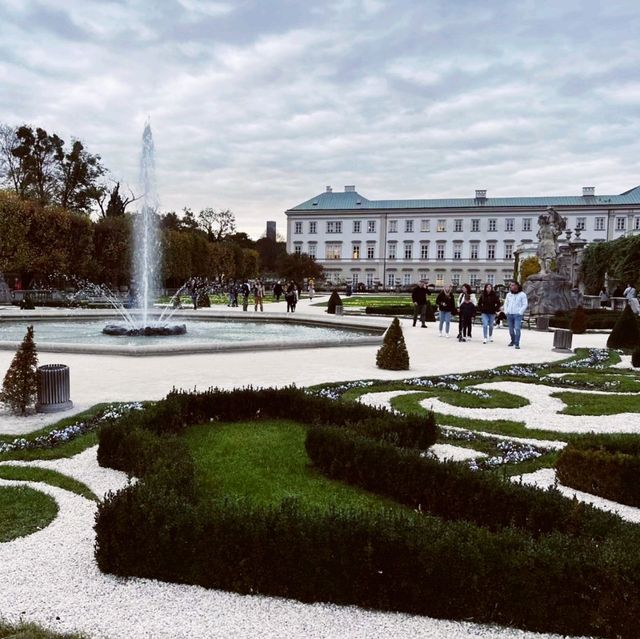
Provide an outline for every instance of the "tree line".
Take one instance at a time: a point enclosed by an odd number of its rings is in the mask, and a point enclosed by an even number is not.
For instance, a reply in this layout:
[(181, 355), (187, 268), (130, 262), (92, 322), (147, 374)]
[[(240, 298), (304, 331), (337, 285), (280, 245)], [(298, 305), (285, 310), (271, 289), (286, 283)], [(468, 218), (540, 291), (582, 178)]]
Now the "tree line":
[[(137, 199), (134, 193), (123, 194), (120, 183), (108, 180), (109, 172), (102, 164), (100, 156), (90, 153), (79, 140), (73, 140), (69, 146), (58, 135), (27, 125), (12, 127), (0, 124), (0, 271), (20, 279), (25, 288), (52, 281), (59, 274), (71, 275), (115, 287), (128, 286), (131, 280), (132, 230), (136, 213), (127, 210)], [(267, 273), (300, 281), (306, 277), (320, 278), (323, 269), (309, 256), (287, 255), (284, 242), (265, 237), (254, 242), (246, 233), (237, 231), (233, 211), (207, 208), (197, 212), (185, 207), (181, 212), (157, 213), (163, 257), (162, 275), (165, 287), (178, 287), (191, 277), (201, 277), (221, 281), (251, 278)]]

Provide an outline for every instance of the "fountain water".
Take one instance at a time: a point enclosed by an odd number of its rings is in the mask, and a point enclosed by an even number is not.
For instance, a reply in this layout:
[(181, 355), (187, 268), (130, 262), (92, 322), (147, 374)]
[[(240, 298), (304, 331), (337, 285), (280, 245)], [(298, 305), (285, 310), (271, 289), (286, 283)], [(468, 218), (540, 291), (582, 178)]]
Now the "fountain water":
[[(151, 311), (158, 287), (160, 272), (161, 254), (157, 223), (158, 200), (155, 176), (155, 152), (150, 123), (146, 121), (142, 138), (142, 149), (140, 165), (140, 181), (142, 189), (142, 210), (136, 217), (134, 228), (134, 257), (133, 268), (136, 297), (140, 310), (139, 318), (123, 309), (121, 304), (115, 304), (125, 321), (125, 325), (107, 325), (102, 332), (113, 335), (174, 335), (186, 332), (185, 324), (170, 326), (166, 324), (171, 314), (165, 320), (163, 312), (159, 319), (151, 321)], [(114, 301), (114, 296), (105, 291), (105, 297)]]

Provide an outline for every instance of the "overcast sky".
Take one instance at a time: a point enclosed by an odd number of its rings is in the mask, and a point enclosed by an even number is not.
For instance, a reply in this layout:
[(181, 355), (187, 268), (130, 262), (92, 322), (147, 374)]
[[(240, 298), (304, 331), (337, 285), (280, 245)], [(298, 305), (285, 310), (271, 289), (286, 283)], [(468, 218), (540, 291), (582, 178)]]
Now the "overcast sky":
[(336, 191), (351, 183), (368, 199), (471, 197), (476, 188), (488, 188), (488, 196), (580, 195), (582, 186), (595, 186), (597, 194), (619, 193), (640, 184), (640, 6), (637, 0), (596, 1), (358, 0), (237, 0), (233, 1), (181, 0), (0, 0), (0, 122), (11, 125), (28, 123), (84, 142), (90, 152), (99, 154), (116, 179), (137, 188), (141, 136), (145, 120), (150, 116), (156, 147), (159, 194), (162, 210), (211, 207), (233, 209), (240, 229), (257, 239), (271, 218), (284, 233), (284, 211), (332, 186)]

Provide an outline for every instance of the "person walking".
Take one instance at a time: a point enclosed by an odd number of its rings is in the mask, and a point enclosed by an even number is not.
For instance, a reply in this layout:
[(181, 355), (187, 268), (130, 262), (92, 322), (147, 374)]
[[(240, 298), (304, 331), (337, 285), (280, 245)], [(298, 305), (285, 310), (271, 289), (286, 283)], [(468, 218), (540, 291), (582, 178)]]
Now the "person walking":
[(610, 298), (608, 292), (604, 286), (603, 286), (600, 291), (599, 296), (600, 304), (601, 308), (608, 308), (610, 304)]
[(500, 299), (491, 283), (486, 283), (478, 301), (478, 310), (481, 314), (483, 333), (483, 345), (488, 342), (493, 342), (493, 330), (495, 322), (496, 314), (499, 310), (501, 305)]
[[(436, 304), (439, 311), (439, 336), (449, 338), (450, 323), (452, 316), (456, 311), (455, 300), (450, 285), (445, 285), (441, 292), (438, 295), (436, 299)], [(443, 326), (446, 332), (443, 335)]]
[(623, 293), (624, 296), (627, 300), (627, 302), (634, 314), (640, 314), (640, 302), (638, 301), (636, 288), (630, 282), (625, 289)]
[(285, 294), (285, 299), (287, 303), (287, 312), (295, 312), (295, 308), (297, 300), (296, 299), (296, 290), (294, 282), (290, 282), (287, 287)]
[(281, 297), (283, 293), (283, 288), (279, 280), (278, 282), (274, 285), (273, 292), (276, 299), (276, 302), (279, 302)]
[(255, 304), (254, 311), (258, 312), (257, 311), (259, 306), (262, 313), (263, 311), (263, 300), (265, 293), (265, 289), (263, 284), (261, 280), (257, 280), (254, 286), (254, 300)]
[[(459, 309), (465, 299), (465, 295), (470, 295), (470, 299), (474, 306), (477, 306), (477, 301), (475, 293), (472, 290), (469, 284), (466, 283), (462, 285), (460, 294), (458, 295), (457, 302), (457, 306)], [(458, 329), (458, 333), (457, 337), (459, 341), (462, 336), (462, 318), (463, 317), (459, 316)], [(469, 333), (469, 340), (471, 337), (471, 333)]]
[(241, 290), (243, 305), (243, 312), (248, 310), (249, 299), (251, 288), (246, 280), (241, 286)]
[(308, 291), (309, 299), (312, 300), (315, 294), (315, 285), (314, 278), (313, 280), (312, 278), (308, 280)]
[(464, 342), (471, 338), (471, 330), (473, 319), (476, 313), (476, 305), (471, 300), (471, 294), (466, 293), (462, 302), (459, 306), (459, 310), (461, 330), (461, 334), (459, 338), (459, 342)]
[(520, 350), (521, 327), (524, 314), (528, 306), (528, 300), (520, 285), (513, 280), (510, 284), (510, 290), (506, 297), (504, 305), (504, 311), (507, 317), (511, 341), (508, 345), (509, 347), (513, 346)]
[(426, 328), (426, 320), (427, 296), (428, 294), (426, 282), (422, 282), (413, 289), (412, 294), (412, 301), (414, 306), (413, 325), (415, 327), (417, 323), (418, 316), (420, 317), (421, 327)]

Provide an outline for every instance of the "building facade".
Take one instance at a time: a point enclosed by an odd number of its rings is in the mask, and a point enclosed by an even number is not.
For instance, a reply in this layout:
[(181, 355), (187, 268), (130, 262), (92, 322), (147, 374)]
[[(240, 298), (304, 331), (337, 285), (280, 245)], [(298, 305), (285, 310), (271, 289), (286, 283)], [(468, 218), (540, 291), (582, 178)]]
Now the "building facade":
[(286, 211), (288, 253), (308, 253), (324, 266), (326, 279), (335, 284), (349, 282), (356, 286), (361, 283), (368, 288), (408, 286), (424, 279), (437, 287), (450, 283), (457, 286), (465, 281), (476, 287), (484, 283), (503, 284), (514, 275), (514, 252), (537, 243), (538, 217), (548, 207), (554, 207), (567, 221), (567, 228), (589, 242), (606, 241), (640, 231), (640, 185), (619, 195), (596, 196), (594, 187), (584, 187), (581, 196), (488, 198), (486, 191), (476, 190), (474, 198), (461, 199), (405, 200), (369, 200), (357, 192), (354, 186), (345, 186), (344, 191), (336, 193), (329, 187), (322, 193)]

